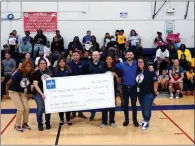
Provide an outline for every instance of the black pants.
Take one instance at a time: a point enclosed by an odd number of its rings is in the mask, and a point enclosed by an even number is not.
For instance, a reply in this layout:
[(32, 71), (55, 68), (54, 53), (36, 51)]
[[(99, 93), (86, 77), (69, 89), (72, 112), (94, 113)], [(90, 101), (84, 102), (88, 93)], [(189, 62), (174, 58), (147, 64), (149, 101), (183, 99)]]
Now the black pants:
[[(60, 112), (59, 114), (60, 120), (64, 120), (64, 112)], [(70, 121), (70, 112), (66, 112), (66, 120), (69, 121)]]
[[(110, 123), (115, 123), (115, 119), (114, 121), (115, 115), (115, 108), (104, 108), (106, 109), (102, 109), (102, 124), (103, 124), (107, 125), (108, 117), (108, 111), (109, 113), (109, 123), (112, 124)], [(115, 87), (115, 99), (116, 101), (117, 91), (117, 87)]]
[(128, 111), (129, 105), (129, 96), (131, 99), (132, 113), (133, 111), (132, 117), (134, 122), (137, 121), (137, 108), (136, 104), (137, 100), (137, 90), (136, 86), (131, 87), (131, 86), (122, 85), (122, 91), (124, 103), (124, 109), (125, 121), (129, 121), (129, 109)]
[[(76, 117), (76, 112), (78, 111), (75, 111), (71, 113), (73, 114), (71, 115), (75, 115)], [(80, 111), (77, 112), (80, 114), (84, 114)]]
[(124, 59), (125, 57), (124, 53), (125, 55), (125, 44), (120, 44), (118, 45), (120, 57)]

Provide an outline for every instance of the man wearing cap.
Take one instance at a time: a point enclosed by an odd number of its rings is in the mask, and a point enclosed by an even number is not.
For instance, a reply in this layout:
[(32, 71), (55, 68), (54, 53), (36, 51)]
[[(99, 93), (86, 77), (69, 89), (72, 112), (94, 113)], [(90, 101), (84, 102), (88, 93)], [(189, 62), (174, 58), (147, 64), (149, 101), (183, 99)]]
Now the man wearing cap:
[(117, 66), (120, 70), (122, 74), (122, 91), (124, 103), (124, 110), (125, 120), (123, 124), (123, 126), (127, 126), (129, 123), (129, 97), (131, 98), (132, 112), (133, 119), (133, 123), (135, 127), (139, 127), (139, 123), (137, 121), (137, 108), (136, 104), (137, 100), (137, 96), (136, 79), (135, 81), (137, 70), (137, 63), (134, 59), (133, 61), (134, 56), (133, 52), (130, 50), (126, 52), (125, 57), (128, 60), (123, 63), (118, 64)]
[(22, 39), (22, 43), (20, 44), (19, 45), (19, 53), (21, 58), (25, 58), (23, 57), (27, 54), (25, 53), (30, 53), (31, 55), (32, 51), (32, 45), (28, 42), (27, 41), (25, 37)]

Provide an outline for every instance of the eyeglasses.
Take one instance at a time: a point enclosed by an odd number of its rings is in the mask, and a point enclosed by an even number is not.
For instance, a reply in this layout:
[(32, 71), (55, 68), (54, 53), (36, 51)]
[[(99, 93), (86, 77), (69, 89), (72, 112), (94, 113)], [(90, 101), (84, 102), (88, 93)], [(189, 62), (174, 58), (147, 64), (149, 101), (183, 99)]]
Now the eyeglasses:
[(145, 63), (143, 61), (139, 61), (141, 62), (137, 62), (140, 63)]
[(42, 64), (47, 64), (45, 63), (39, 63)]

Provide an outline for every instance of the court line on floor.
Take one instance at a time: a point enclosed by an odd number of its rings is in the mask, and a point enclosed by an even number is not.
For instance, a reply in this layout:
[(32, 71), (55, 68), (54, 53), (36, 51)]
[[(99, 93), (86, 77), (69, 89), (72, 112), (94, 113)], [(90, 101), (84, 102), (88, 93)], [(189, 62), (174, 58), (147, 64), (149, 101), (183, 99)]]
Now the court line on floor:
[[(179, 125), (175, 122), (174, 121), (174, 120), (169, 117), (165, 112), (161, 110), (161, 111), (166, 118), (170, 120), (168, 121), (171, 121), (184, 135), (194, 144), (195, 144), (195, 140), (194, 142), (193, 138), (190, 137)], [(153, 105), (157, 106), (154, 102)]]
[(59, 138), (60, 136), (61, 128), (63, 124), (59, 124), (58, 131), (56, 137), (55, 145), (58, 145)]
[(16, 117), (16, 116), (15, 114), (5, 127), (1, 132), (1, 135), (5, 132), (8, 127), (9, 127)]
[[(192, 105), (159, 105), (153, 106), (153, 110), (152, 108), (153, 111), (170, 110), (194, 110), (195, 108), (194, 104)], [(1, 109), (1, 114), (14, 114), (16, 113), (16, 109)], [(121, 107), (117, 106), (115, 109), (115, 111), (122, 111), (124, 110), (123, 107)], [(36, 108), (31, 108), (30, 111), (30, 113), (36, 113)], [(141, 111), (141, 107), (139, 106), (137, 106), (137, 110), (140, 111)], [(94, 110), (97, 112), (101, 112), (101, 109), (96, 109), (98, 110)], [(85, 111), (81, 111), (84, 112), (90, 112), (90, 110), (83, 110)], [(130, 105), (129, 110), (130, 111), (132, 111), (132, 107)]]

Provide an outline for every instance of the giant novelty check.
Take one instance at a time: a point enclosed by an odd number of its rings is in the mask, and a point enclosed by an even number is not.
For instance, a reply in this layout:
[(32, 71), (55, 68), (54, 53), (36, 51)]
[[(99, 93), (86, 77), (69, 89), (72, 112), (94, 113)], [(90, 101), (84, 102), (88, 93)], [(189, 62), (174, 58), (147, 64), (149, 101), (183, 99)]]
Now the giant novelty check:
[(71, 111), (87, 110), (92, 109), (99, 109), (104, 108), (115, 107), (114, 83), (112, 73), (103, 73), (105, 74), (85, 75), (77, 76), (61, 77), (57, 77), (48, 79), (43, 82), (44, 91), (45, 97), (46, 95), (45, 102), (45, 109), (46, 113), (64, 112)]

